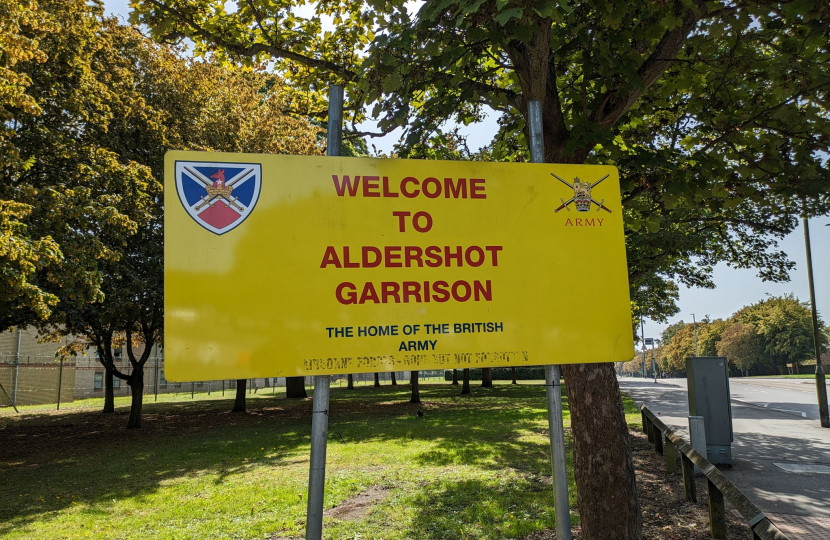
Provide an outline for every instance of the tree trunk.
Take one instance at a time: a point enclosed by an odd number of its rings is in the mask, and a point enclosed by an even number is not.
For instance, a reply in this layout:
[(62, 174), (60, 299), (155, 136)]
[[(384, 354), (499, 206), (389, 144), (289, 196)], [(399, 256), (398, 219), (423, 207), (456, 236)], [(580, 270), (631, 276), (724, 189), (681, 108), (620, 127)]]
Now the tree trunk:
[(286, 397), (298, 399), (307, 397), (306, 390), (304, 384), (304, 377), (300, 376), (296, 377), (286, 377)]
[(375, 371), (374, 376), (374, 387), (380, 387), (379, 373)]
[(452, 385), (457, 385), (459, 384), (458, 379), (458, 371), (457, 369), (453, 369)]
[(105, 393), (104, 398), (104, 405), (102, 413), (114, 413), (114, 399), (113, 376), (113, 371), (111, 367), (105, 365), (104, 384)]
[(492, 373), (491, 368), (482, 368), (482, 387), (491, 388), (493, 387), (492, 378)]
[(462, 395), (466, 394), (470, 394), (470, 377), (469, 368), (465, 368), (462, 373), (463, 373), (462, 377), (463, 381), (461, 393)]
[(628, 432), (617, 380), (611, 363), (597, 364), (574, 364), (564, 366), (574, 446), (574, 467), (582, 540), (642, 540), (642, 518), (636, 494), (635, 477)]
[(411, 389), (412, 387), (410, 403), (421, 403), (419, 394), (419, 390), (418, 371), (411, 371)]
[(247, 379), (238, 379), (236, 382), (236, 394), (232, 412), (239, 412), (246, 413), (246, 393)]
[(348, 374), (347, 377), (347, 389), (353, 390), (354, 389), (353, 376), (352, 374)]
[(511, 367), (512, 375), (512, 382), (511, 384), (515, 385), (517, 384), (516, 375), (516, 369), (515, 367)]
[(397, 386), (396, 375), (394, 371), (392, 372), (391, 373), (391, 385), (393, 386)]
[(144, 384), (143, 369), (143, 365), (133, 369), (133, 371), (126, 383), (130, 386), (131, 392), (131, 403), (130, 414), (127, 426), (127, 429), (137, 429), (141, 427), (141, 417), (143, 401)]

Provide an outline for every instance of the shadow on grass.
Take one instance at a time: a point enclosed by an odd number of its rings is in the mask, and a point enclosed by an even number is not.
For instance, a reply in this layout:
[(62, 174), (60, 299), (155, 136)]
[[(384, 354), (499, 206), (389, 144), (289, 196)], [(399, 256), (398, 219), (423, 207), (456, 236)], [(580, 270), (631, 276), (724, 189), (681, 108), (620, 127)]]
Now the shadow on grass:
[(548, 483), (520, 480), (497, 484), (480, 480), (469, 480), (454, 482), (448, 479), (427, 486), (413, 502), (417, 512), (406, 537), (442, 540), (461, 539), (472, 537), (486, 539), (520, 538), (534, 531), (545, 529), (553, 529), (555, 525), (554, 516), (553, 495)]
[[(140, 498), (155, 493), (166, 481), (215, 473), (217, 485), (262, 465), (277, 467), (308, 461), (311, 399), (259, 398), (250, 401), (249, 414), (231, 414), (231, 399), (189, 403), (146, 403), (143, 430), (125, 431), (126, 410), (107, 416), (92, 410), (31, 414), (21, 418), (4, 417), (0, 422), (0, 475), (4, 489), (0, 490), (0, 536), (77, 503), (105, 503), (113, 499)], [(510, 468), (549, 476), (549, 446), (529, 439), (528, 434), (546, 432), (544, 387), (517, 385), (474, 390), (473, 396), (458, 396), (458, 387), (443, 384), (421, 386), (422, 404), (408, 404), (408, 386), (357, 389), (353, 391), (335, 389), (332, 393), (329, 445), (402, 440), (429, 441), (433, 448), (416, 455), (419, 465), (473, 465), (492, 471)], [(461, 506), (496, 505), (479, 513), (465, 510), (456, 516), (467, 526), (475, 526), (477, 517), (510, 511), (511, 492), (529, 487), (518, 483), (509, 488), (508, 497), (481, 498), (481, 486), (449, 481), (424, 489), (414, 529), (428, 531), (434, 504), (452, 504), (470, 498)], [(418, 409), (425, 413), (422, 419), (416, 415)]]

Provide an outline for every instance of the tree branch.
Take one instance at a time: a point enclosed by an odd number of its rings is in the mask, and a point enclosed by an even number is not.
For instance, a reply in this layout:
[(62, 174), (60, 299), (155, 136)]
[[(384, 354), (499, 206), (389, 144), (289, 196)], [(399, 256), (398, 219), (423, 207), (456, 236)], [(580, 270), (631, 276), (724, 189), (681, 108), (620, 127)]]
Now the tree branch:
[(720, 136), (710, 141), (700, 149), (700, 153), (708, 150), (713, 146), (723, 141), (732, 134), (754, 125), (756, 120), (767, 114), (771, 113), (784, 106), (789, 104), (803, 95), (809, 93), (819, 90), (828, 85), (828, 83), (824, 83), (797, 93), (789, 98), (774, 106), (760, 111), (745, 121), (734, 127), (728, 129)]
[(329, 61), (309, 57), (272, 44), (256, 43), (245, 45), (229, 41), (222, 36), (209, 32), (196, 23), (193, 19), (178, 10), (173, 9), (158, 0), (145, 0), (163, 11), (170, 14), (189, 27), (194, 35), (201, 37), (224, 49), (240, 56), (252, 57), (261, 53), (266, 53), (275, 58), (291, 60), (306, 66), (321, 69), (340, 76), (347, 81), (352, 81), (356, 79), (356, 74), (344, 67)]
[(789, 233), (790, 231), (786, 229), (768, 224), (764, 222), (754, 222), (754, 221), (737, 218), (721, 217), (702, 217), (698, 218), (692, 218), (677, 220), (676, 223), (714, 222), (715, 223), (734, 223), (748, 226), (754, 229), (758, 229), (770, 231), (778, 234), (785, 235)]
[[(664, 34), (661, 40), (648, 58), (641, 64), (636, 73), (642, 85), (628, 90), (624, 90), (619, 88), (611, 90), (599, 99), (597, 106), (593, 110), (590, 119), (604, 129), (609, 128), (632, 107), (640, 97), (671, 65), (687, 36), (693, 29), (700, 18), (704, 16), (705, 6), (698, 2), (697, 7), (698, 12), (691, 8), (685, 9), (683, 16), (683, 23), (678, 27)], [(676, 2), (676, 6), (683, 6), (682, 2)]]

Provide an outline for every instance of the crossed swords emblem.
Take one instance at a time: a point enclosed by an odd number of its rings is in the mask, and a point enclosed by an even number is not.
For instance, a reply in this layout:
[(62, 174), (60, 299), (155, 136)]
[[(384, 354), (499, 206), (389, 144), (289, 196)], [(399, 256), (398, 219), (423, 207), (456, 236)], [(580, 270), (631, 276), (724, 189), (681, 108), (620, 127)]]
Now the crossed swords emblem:
[(563, 209), (570, 211), (569, 205), (576, 201), (577, 211), (582, 212), (588, 212), (592, 203), (597, 205), (597, 211), (604, 210), (611, 214), (611, 210), (604, 205), (604, 199), (598, 201), (591, 196), (592, 189), (611, 175), (606, 175), (592, 184), (585, 182), (581, 182), (576, 177), (573, 185), (555, 174), (551, 173), (552, 176), (570, 188), (574, 190), (574, 196), (567, 201), (560, 197), (562, 204), (554, 210), (556, 214)]
[(244, 212), (245, 208), (238, 203), (238, 197), (232, 197), (233, 186), (249, 176), (254, 170), (253, 168), (247, 169), (237, 175), (225, 183), (225, 188), (220, 188), (214, 187), (214, 183), (193, 168), (185, 166), (184, 168), (187, 173), (204, 184), (209, 195), (201, 197), (201, 201), (194, 209), (197, 211), (208, 205), (213, 206), (218, 198), (224, 199), (227, 205), (232, 206), (241, 212)]

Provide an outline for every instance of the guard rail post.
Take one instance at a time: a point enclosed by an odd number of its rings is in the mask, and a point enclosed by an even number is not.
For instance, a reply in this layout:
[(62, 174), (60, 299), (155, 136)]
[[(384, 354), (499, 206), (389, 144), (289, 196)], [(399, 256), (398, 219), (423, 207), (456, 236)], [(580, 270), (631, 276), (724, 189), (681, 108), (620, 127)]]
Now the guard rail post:
[(665, 449), (664, 453), (666, 462), (666, 468), (668, 473), (672, 475), (676, 474), (677, 470), (676, 457), (676, 451), (674, 443), (667, 436), (664, 436)]
[(688, 502), (697, 502), (695, 477), (694, 470), (694, 463), (683, 453), (681, 453), (681, 462), (685, 499)]
[(713, 539), (718, 540), (726, 540), (727, 536), (725, 508), (723, 493), (716, 487), (712, 480), (707, 477), (708, 491), (708, 501), (710, 528), (710, 533)]
[[(661, 434), (668, 473), (674, 473), (676, 469), (676, 454), (680, 453), (685, 498), (687, 502), (697, 503), (695, 467), (707, 478), (710, 533), (715, 540), (724, 540), (727, 536), (725, 503), (727, 499), (747, 522), (755, 540), (788, 540), (787, 536), (780, 531), (759, 508), (752, 503), (717, 467), (707, 460), (705, 454), (696, 449), (669, 428), (644, 405), (640, 407), (644, 425), (654, 435)], [(655, 451), (658, 445), (655, 439)]]
[(663, 443), (664, 435), (663, 431), (653, 424), (652, 427), (655, 450), (658, 455), (664, 455), (664, 450)]

